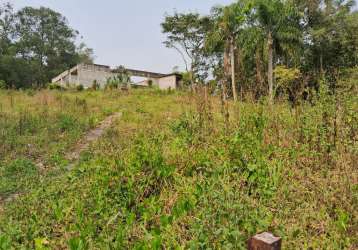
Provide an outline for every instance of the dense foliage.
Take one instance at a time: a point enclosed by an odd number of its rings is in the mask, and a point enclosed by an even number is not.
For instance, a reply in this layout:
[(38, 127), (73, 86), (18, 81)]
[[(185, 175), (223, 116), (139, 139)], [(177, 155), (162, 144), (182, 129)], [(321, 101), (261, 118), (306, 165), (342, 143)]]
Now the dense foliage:
[(4, 82), (7, 87), (22, 88), (41, 87), (50, 82), (51, 78), (80, 62), (91, 62), (91, 59), (93, 51), (82, 44), (77, 47), (74, 42), (78, 32), (69, 27), (67, 20), (59, 13), (44, 7), (38, 8), (26, 7), (15, 12), (10, 4), (2, 4), (0, 7), (0, 80)]
[[(165, 43), (170, 47), (174, 47), (173, 42), (180, 41), (179, 46), (175, 47), (179, 52), (191, 54), (196, 53), (196, 60), (190, 71), (194, 76), (203, 74), (194, 66), (199, 65), (206, 65), (210, 68), (218, 83), (225, 86), (231, 84), (231, 88), (222, 88), (226, 95), (231, 94), (237, 101), (238, 91), (243, 98), (248, 94), (257, 98), (268, 95), (271, 101), (281, 93), (276, 81), (276, 67), (285, 67), (288, 71), (299, 72), (300, 76), (293, 81), (289, 80), (291, 92), (286, 96), (291, 100), (306, 99), (312, 90), (318, 90), (323, 78), (330, 89), (334, 92), (342, 72), (348, 68), (356, 68), (358, 61), (358, 12), (353, 10), (356, 1), (311, 0), (307, 1), (277, 0), (239, 0), (228, 6), (214, 7), (209, 17), (191, 13), (185, 14), (176, 13), (172, 16), (167, 16), (162, 24), (163, 31), (167, 36)], [(190, 24), (195, 23), (195, 29), (191, 26), (186, 24), (190, 16)], [(201, 20), (209, 20), (200, 28)], [(194, 37), (191, 33), (195, 31), (200, 31)]]

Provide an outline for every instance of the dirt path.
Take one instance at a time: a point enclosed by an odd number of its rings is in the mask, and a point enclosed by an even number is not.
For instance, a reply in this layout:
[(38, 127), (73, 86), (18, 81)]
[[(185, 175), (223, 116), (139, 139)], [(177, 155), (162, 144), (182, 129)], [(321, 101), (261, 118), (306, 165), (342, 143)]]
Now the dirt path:
[[(65, 155), (65, 158), (70, 161), (70, 165), (67, 166), (67, 170), (71, 170), (76, 164), (80, 157), (80, 155), (83, 151), (88, 149), (91, 144), (100, 138), (103, 134), (113, 123), (117, 119), (121, 117), (122, 113), (115, 113), (109, 116), (105, 119), (95, 128), (87, 132), (83, 138), (76, 144), (72, 150)], [(22, 194), (16, 193), (4, 198), (0, 196), (0, 213), (2, 212), (4, 204), (16, 199)], [(39, 169), (44, 169), (45, 167), (42, 162), (37, 162), (36, 164)]]
[(110, 116), (109, 116), (104, 120), (95, 128), (89, 131), (77, 144), (72, 151), (67, 153), (65, 157), (65, 158), (71, 162), (71, 164), (66, 169), (71, 170), (79, 159), (81, 153), (89, 148), (90, 144), (99, 139), (103, 134), (112, 124), (116, 119), (121, 117), (122, 113), (116, 113)]

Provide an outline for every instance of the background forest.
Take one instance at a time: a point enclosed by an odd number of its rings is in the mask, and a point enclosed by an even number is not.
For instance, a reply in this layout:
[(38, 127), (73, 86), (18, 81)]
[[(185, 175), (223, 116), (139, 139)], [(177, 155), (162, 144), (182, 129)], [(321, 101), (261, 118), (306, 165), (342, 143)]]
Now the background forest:
[(83, 43), (77, 46), (75, 40), (79, 33), (70, 27), (66, 18), (59, 13), (47, 8), (42, 7), (40, 8), (26, 7), (16, 12), (10, 4), (0, 4), (0, 88), (33, 88), (44, 87), (55, 76), (80, 62), (92, 62), (94, 52)]
[(240, 0), (228, 6), (214, 7), (209, 16), (201, 16), (195, 13), (177, 13), (167, 16), (162, 24), (163, 32), (168, 35), (165, 43), (169, 48), (173, 48), (180, 52), (187, 66), (187, 76), (188, 82), (203, 83), (211, 72), (215, 79), (211, 85), (224, 86), (225, 95), (231, 95), (235, 100), (248, 94), (256, 98), (268, 95), (271, 102), (275, 96), (286, 95), (294, 104), (300, 98), (308, 99), (313, 97), (312, 91), (318, 91), (320, 84), (324, 81), (331, 91), (336, 91), (339, 79), (352, 77), (357, 81), (358, 33), (358, 13), (352, 10), (356, 1), (312, 0), (305, 1), (277, 0)]

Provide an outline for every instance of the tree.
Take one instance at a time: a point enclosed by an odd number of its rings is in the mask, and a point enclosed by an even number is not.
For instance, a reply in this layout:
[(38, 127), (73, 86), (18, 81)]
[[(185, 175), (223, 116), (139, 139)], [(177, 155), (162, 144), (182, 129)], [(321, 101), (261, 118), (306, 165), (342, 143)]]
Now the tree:
[(78, 32), (69, 27), (66, 18), (59, 13), (47, 8), (38, 8), (26, 7), (14, 13), (12, 6), (9, 4), (4, 4), (0, 6), (0, 79), (4, 81), (8, 87), (22, 88), (31, 87), (42, 87), (55, 76), (67, 69), (81, 62), (89, 63), (93, 62), (93, 50), (89, 48), (82, 43), (77, 48), (75, 42)]
[(66, 18), (59, 13), (47, 8), (42, 7), (38, 9), (30, 7), (26, 7), (17, 12), (17, 18), (16, 31), (18, 38), (17, 45), (19, 53), (24, 59), (32, 61), (36, 66), (36, 76), (35, 81), (36, 85), (40, 86), (49, 81), (53, 75), (58, 74), (77, 63), (78, 59), (76, 52), (75, 39), (78, 32), (69, 27)]
[(264, 50), (265, 46), (265, 36), (260, 28), (256, 27), (252, 22), (251, 18), (247, 20), (245, 29), (241, 33), (238, 39), (238, 43), (240, 44), (240, 57), (241, 61), (240, 63), (241, 85), (241, 91), (250, 91), (253, 96), (257, 98), (267, 94), (266, 88), (267, 84), (265, 75), (267, 71), (264, 66), (267, 61), (266, 55)]
[(238, 46), (237, 42), (239, 34), (243, 30), (247, 15), (250, 11), (251, 6), (248, 1), (243, 0), (233, 4), (229, 5), (229, 6), (214, 8), (212, 12), (215, 19), (216, 20), (214, 28), (209, 35), (209, 42), (215, 49), (217, 46), (217, 44), (224, 40), (224, 58), (223, 62), (224, 66), (224, 71), (227, 77), (230, 73), (231, 80), (231, 84), (234, 101), (237, 101), (238, 97), (237, 92), (237, 87), (235, 67), (236, 63), (235, 56)]
[[(161, 25), (164, 33), (168, 35), (164, 43), (168, 48), (172, 48), (179, 52), (186, 66), (186, 71), (189, 71), (191, 75), (191, 82), (194, 83), (201, 80), (207, 76), (207, 71), (203, 71), (204, 75), (199, 75), (201, 68), (205, 66), (205, 57), (203, 48), (206, 35), (211, 25), (211, 21), (209, 17), (203, 16), (203, 17), (196, 13), (183, 14), (179, 13), (176, 13), (171, 16), (166, 16), (164, 21)], [(190, 70), (188, 69), (190, 64)]]
[(88, 48), (86, 44), (83, 42), (81, 42), (79, 46), (77, 47), (77, 51), (76, 49), (79, 58), (79, 62), (82, 63), (89, 64), (93, 64), (94, 60), (94, 52), (92, 48)]
[(8, 3), (4, 3), (6, 4), (0, 5), (0, 55), (3, 55), (8, 52), (8, 50), (11, 44), (11, 40), (13, 35), (14, 29), (14, 21), (15, 17), (13, 11), (13, 7)]
[(321, 77), (326, 74), (330, 75), (336, 69), (340, 67), (354, 67), (357, 63), (357, 45), (358, 17), (356, 12), (351, 12), (354, 5), (354, 1), (335, 1), (329, 0), (321, 1), (317, 0), (313, 1), (312, 0), (307, 3), (305, 1), (300, 7), (307, 10), (305, 14), (305, 19), (306, 41), (308, 41), (306, 44), (307, 57), (306, 67), (319, 72)]
[(22, 87), (21, 80), (25, 78), (28, 78), (26, 73), (28, 73), (29, 68), (21, 59), (16, 57), (16, 49), (14, 45), (13, 40), (15, 36), (15, 19), (16, 17), (13, 11), (13, 7), (8, 3), (0, 5), (0, 80), (4, 82), (6, 87)]
[(300, 27), (298, 15), (297, 11), (295, 7), (292, 3), (288, 1), (276, 0), (257, 0), (255, 2), (254, 13), (259, 26), (266, 36), (267, 44), (268, 67), (268, 71), (269, 99), (271, 104), (273, 102), (274, 94), (273, 72), (274, 70), (274, 49), (278, 47), (277, 43), (281, 40), (285, 40), (291, 42), (291, 43), (300, 38)]

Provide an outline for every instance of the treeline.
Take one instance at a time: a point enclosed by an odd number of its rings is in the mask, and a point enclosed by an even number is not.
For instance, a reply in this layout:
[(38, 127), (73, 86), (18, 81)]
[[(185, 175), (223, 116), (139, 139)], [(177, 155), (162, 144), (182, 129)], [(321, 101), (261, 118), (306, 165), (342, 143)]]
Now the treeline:
[(70, 27), (66, 18), (60, 14), (48, 8), (43, 7), (39, 8), (26, 7), (15, 12), (11, 3), (0, 4), (0, 88), (28, 88), (32, 87), (36, 88), (44, 86), (55, 76), (80, 62), (92, 61), (93, 53), (92, 49), (88, 48), (83, 43), (76, 47), (75, 41), (79, 33)]
[(269, 96), (270, 101), (279, 96), (287, 96), (293, 102), (303, 98), (310, 98), (311, 94), (319, 89), (320, 84), (324, 81), (331, 91), (336, 91), (340, 78), (354, 74), (357, 81), (358, 45), (358, 12), (354, 11), (355, 1), (315, 0), (240, 0), (228, 6), (221, 6), (213, 7), (210, 15), (202, 16), (196, 13), (176, 13), (166, 16), (162, 26), (163, 31), (167, 36), (165, 43), (167, 47), (176, 49), (183, 57), (189, 73), (187, 77), (188, 84), (195, 83), (204, 83), (210, 71), (215, 78), (214, 85), (222, 87), (225, 95), (231, 96), (236, 100), (248, 94), (258, 99), (263, 96)]

